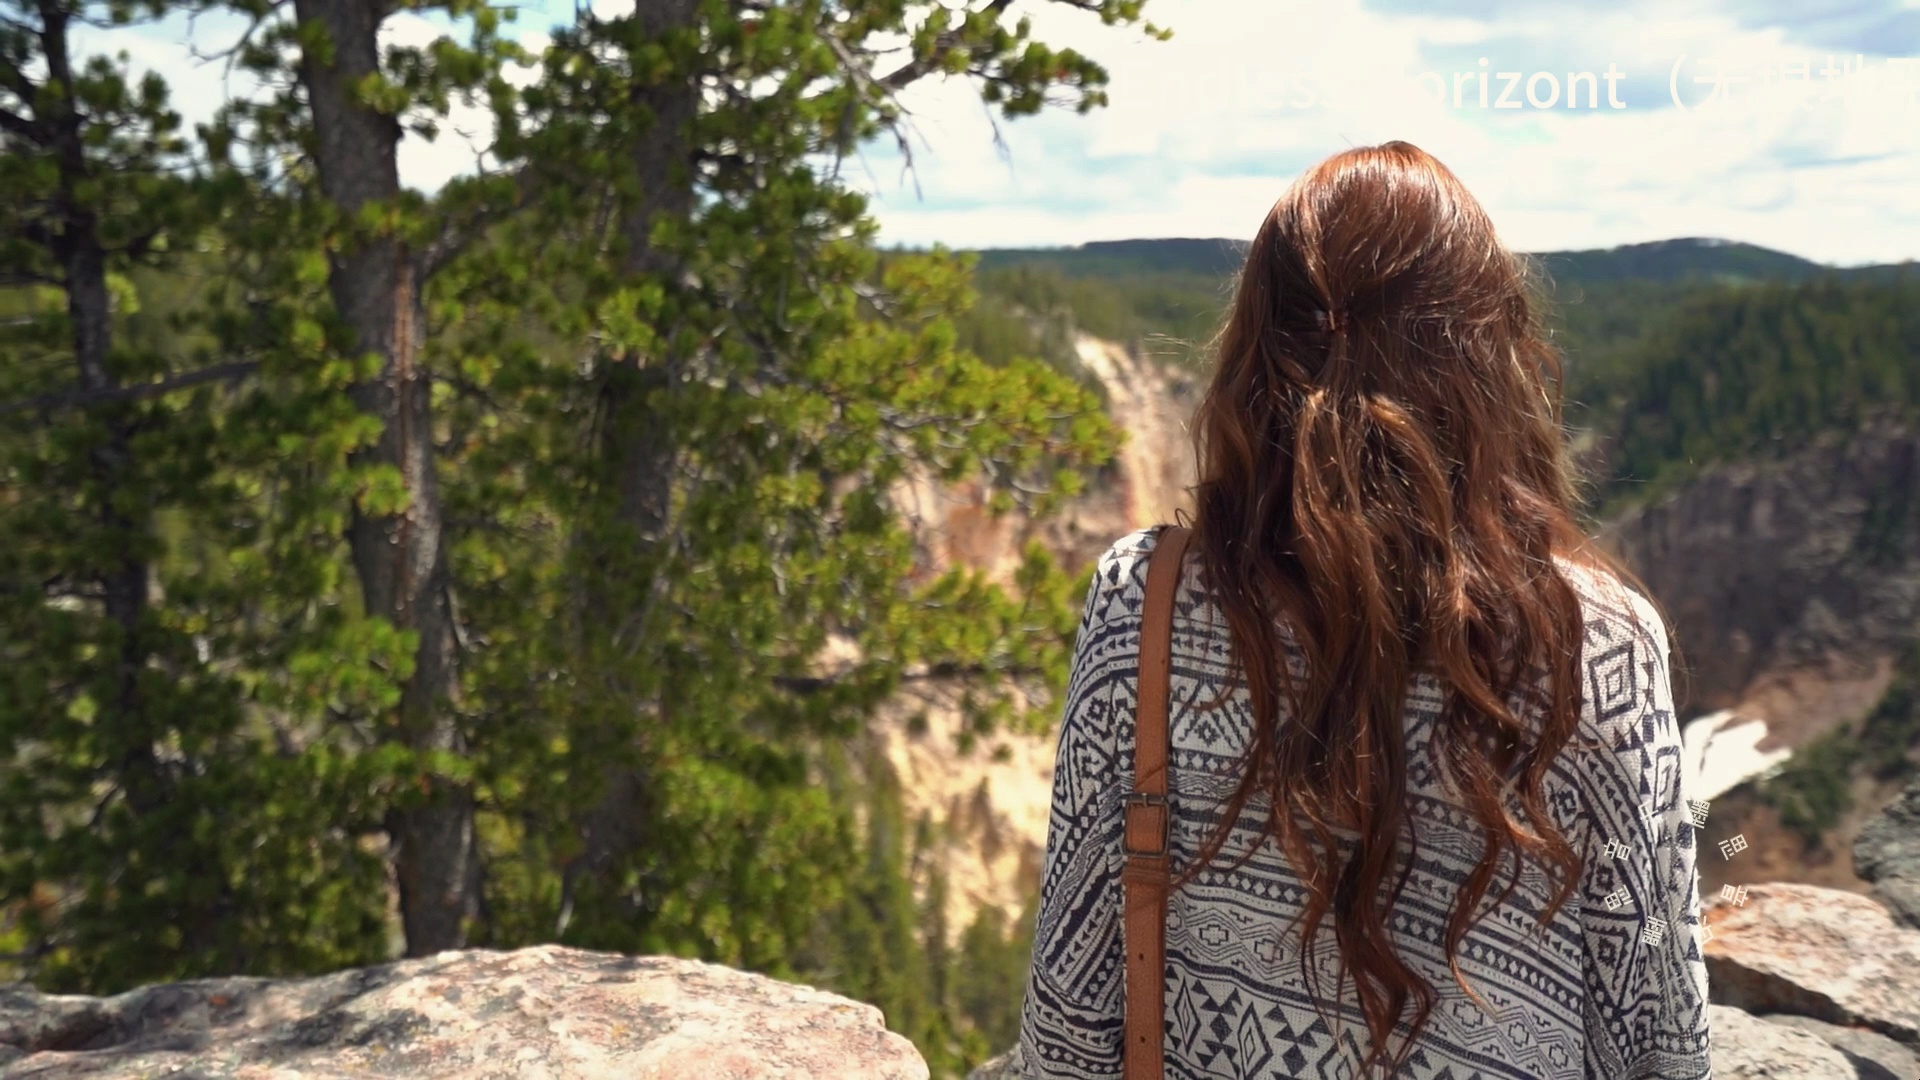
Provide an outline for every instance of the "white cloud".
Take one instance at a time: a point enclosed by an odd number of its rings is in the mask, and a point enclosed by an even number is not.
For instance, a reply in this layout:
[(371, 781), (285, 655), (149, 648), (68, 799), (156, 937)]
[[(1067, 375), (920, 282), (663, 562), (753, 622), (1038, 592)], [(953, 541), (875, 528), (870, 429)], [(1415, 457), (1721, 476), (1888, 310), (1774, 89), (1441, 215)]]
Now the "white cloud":
[[(933, 147), (915, 152), (926, 199), (889, 180), (876, 185), (877, 213), (888, 241), (1016, 246), (1150, 235), (1250, 235), (1282, 187), (1308, 163), (1345, 147), (1399, 138), (1421, 145), (1449, 164), (1488, 207), (1510, 244), (1529, 249), (1599, 246), (1684, 235), (1723, 235), (1840, 263), (1920, 257), (1920, 212), (1910, 208), (1920, 187), (1920, 109), (1887, 88), (1859, 84), (1838, 100), (1821, 100), (1823, 51), (1798, 47), (1780, 27), (1742, 28), (1732, 14), (1700, 9), (1665, 17), (1654, 7), (1580, 11), (1487, 23), (1465, 18), (1380, 14), (1349, 0), (1158, 0), (1148, 9), (1176, 30), (1165, 44), (1059, 17), (1041, 30), (1104, 61), (1113, 74), (1112, 105), (1087, 117), (1056, 115), (1002, 124), (1012, 168), (996, 149), (969, 89), (959, 82), (915, 87), (910, 96)], [(1459, 109), (1417, 92), (1409, 77), (1429, 66), (1435, 45), (1446, 56), (1517, 41), (1536, 43), (1533, 57), (1506, 47), (1491, 68), (1550, 72), (1563, 81), (1569, 57), (1590, 58), (1580, 69), (1602, 72), (1617, 59), (1631, 108), (1597, 110), (1480, 110), (1473, 81)], [(1685, 101), (1699, 101), (1710, 88), (1691, 79), (1713, 73), (1699, 59), (1710, 55), (1751, 73), (1729, 99), (1684, 110), (1668, 106), (1667, 74), (1684, 54), (1676, 80)], [(1760, 70), (1785, 58), (1811, 62), (1806, 81), (1762, 83)], [(875, 174), (891, 178), (884, 149), (875, 153)]]
[[(1598, 246), (1686, 235), (1725, 235), (1841, 263), (1920, 257), (1920, 64), (1895, 86), (1884, 58), (1869, 58), (1869, 75), (1832, 82), (1817, 74), (1829, 50), (1726, 0), (1534, 9), (1489, 20), (1446, 13), (1444, 3), (1414, 14), (1377, 11), (1355, 0), (1153, 0), (1147, 11), (1176, 35), (1163, 44), (1058, 4), (1021, 0), (1040, 40), (1077, 47), (1109, 67), (1111, 105), (1083, 117), (1059, 110), (997, 126), (963, 80), (924, 81), (905, 95), (914, 112), (918, 196), (889, 143), (875, 144), (845, 174), (873, 195), (885, 242), (982, 246), (1060, 244), (1138, 236), (1249, 236), (1284, 185), (1313, 161), (1345, 147), (1399, 138), (1418, 143), (1449, 164), (1488, 207), (1509, 243), (1528, 250)], [(1413, 76), (1434, 66), (1450, 92), (1455, 68), (1476, 79), (1482, 53), (1491, 71), (1602, 72), (1617, 62), (1631, 108), (1594, 110), (1478, 109), (1476, 80), (1458, 109), (1421, 91)], [(153, 27), (96, 36), (85, 48), (123, 48), (174, 83), (176, 105), (190, 122), (206, 118), (226, 95), (254, 89), (189, 56), (186, 19), (176, 17)], [(430, 188), (471, 167), (488, 134), (484, 110), (461, 106), (432, 145), (410, 136), (401, 152), (407, 182)], [(1682, 110), (1665, 103), (1670, 72), (1689, 102), (1701, 99), (1707, 57), (1742, 66), (1753, 81), (1734, 85), (1731, 99)], [(403, 14), (388, 21), (387, 39), (418, 45), (444, 31), (444, 22)], [(200, 19), (190, 37), (205, 52), (232, 43), (240, 24), (217, 16)], [(536, 49), (548, 40), (541, 27), (563, 7), (555, 0), (516, 23), (522, 42)], [(1806, 78), (1785, 82), (1777, 72), (1783, 58), (1807, 62)], [(591, 0), (603, 15), (629, 8), (632, 0)], [(1823, 99), (1835, 84), (1849, 92)]]

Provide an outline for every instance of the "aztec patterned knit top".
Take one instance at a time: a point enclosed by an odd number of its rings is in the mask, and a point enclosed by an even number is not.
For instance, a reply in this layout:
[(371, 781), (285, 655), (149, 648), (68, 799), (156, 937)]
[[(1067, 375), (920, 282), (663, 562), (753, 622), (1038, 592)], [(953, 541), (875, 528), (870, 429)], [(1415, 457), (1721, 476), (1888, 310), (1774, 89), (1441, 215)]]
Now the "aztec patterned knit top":
[[(1409, 809), (1418, 830), (1418, 858), (1389, 926), (1401, 956), (1435, 987), (1436, 1007), (1399, 1076), (1419, 1080), (1710, 1080), (1707, 975), (1701, 953), (1693, 820), (1681, 789), (1681, 743), (1670, 691), (1666, 634), (1647, 600), (1618, 582), (1562, 563), (1581, 598), (1585, 622), (1582, 731), (1613, 751), (1565, 751), (1547, 779), (1547, 803), (1571, 842), (1588, 857), (1579, 888), (1540, 933), (1550, 882), (1531, 860), (1509, 898), (1492, 906), (1513, 869), (1510, 851), (1459, 948), (1460, 970), (1489, 1008), (1476, 1004), (1455, 982), (1442, 947), (1447, 914), (1485, 843), (1468, 815), (1450, 800), (1422, 750), (1444, 699), (1431, 675), (1413, 682), (1406, 715)], [(1121, 938), (1122, 794), (1130, 785), (1139, 639), (1148, 558), (1161, 525), (1121, 537), (1099, 560), (1083, 609), (1061, 727), (1035, 940), (1012, 1075), (1041, 1080), (1121, 1076), (1123, 955)], [(1321, 1001), (1319, 1015), (1298, 966), (1305, 888), (1276, 844), (1269, 841), (1236, 872), (1226, 869), (1260, 834), (1266, 803), (1256, 796), (1237, 824), (1215, 868), (1172, 893), (1167, 911), (1165, 1077), (1356, 1079), (1368, 1040), (1350, 977), (1342, 1001)], [(1191, 863), (1233, 789), (1252, 711), (1243, 685), (1232, 689), (1226, 706), (1203, 713), (1225, 680), (1231, 641), (1224, 615), (1204, 594), (1195, 557), (1189, 551), (1174, 602), (1169, 710), (1172, 862), (1177, 871)], [(1341, 963), (1328, 914), (1310, 957), (1323, 995), (1340, 986)], [(1389, 1049), (1403, 1046), (1412, 1007), (1404, 1013)]]

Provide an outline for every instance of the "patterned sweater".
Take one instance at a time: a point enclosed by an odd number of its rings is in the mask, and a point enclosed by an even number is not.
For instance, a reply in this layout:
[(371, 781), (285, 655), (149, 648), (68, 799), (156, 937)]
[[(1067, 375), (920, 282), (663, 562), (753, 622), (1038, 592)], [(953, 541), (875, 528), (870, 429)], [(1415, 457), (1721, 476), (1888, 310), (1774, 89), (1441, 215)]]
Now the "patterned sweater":
[[(1562, 563), (1582, 599), (1585, 626), (1582, 731), (1612, 747), (1612, 753), (1566, 751), (1549, 775), (1546, 794), (1557, 823), (1588, 860), (1579, 887), (1540, 933), (1550, 882), (1531, 860), (1505, 903), (1491, 904), (1513, 872), (1510, 851), (1459, 948), (1461, 973), (1487, 1003), (1483, 1009), (1455, 983), (1442, 946), (1448, 912), (1484, 843), (1469, 816), (1450, 799), (1423, 752), (1444, 699), (1430, 675), (1414, 681), (1406, 715), (1409, 809), (1418, 830), (1418, 858), (1389, 924), (1398, 951), (1437, 991), (1435, 1007), (1400, 1076), (1420, 1080), (1710, 1080), (1706, 969), (1701, 955), (1694, 822), (1681, 789), (1681, 742), (1671, 697), (1666, 636), (1648, 601), (1618, 583)], [(1121, 797), (1131, 778), (1138, 645), (1148, 557), (1160, 532), (1157, 526), (1121, 537), (1099, 560), (1082, 613), (1059, 740), (1035, 941), (1012, 1075), (1041, 1079), (1119, 1077), (1122, 1039)], [(1356, 1078), (1368, 1033), (1349, 977), (1341, 1000), (1316, 1003), (1300, 973), (1302, 882), (1270, 841), (1236, 872), (1225, 869), (1258, 838), (1266, 804), (1256, 797), (1239, 820), (1215, 866), (1170, 897), (1165, 959), (1166, 1078)], [(1174, 804), (1170, 850), (1176, 870), (1191, 863), (1234, 785), (1252, 711), (1243, 685), (1218, 710), (1200, 712), (1225, 679), (1230, 638), (1224, 614), (1206, 598), (1190, 551), (1177, 590), (1172, 635), (1170, 790)], [(1343, 986), (1329, 912), (1309, 958), (1322, 994)], [(1388, 1049), (1402, 1047), (1412, 1011), (1409, 1005)]]

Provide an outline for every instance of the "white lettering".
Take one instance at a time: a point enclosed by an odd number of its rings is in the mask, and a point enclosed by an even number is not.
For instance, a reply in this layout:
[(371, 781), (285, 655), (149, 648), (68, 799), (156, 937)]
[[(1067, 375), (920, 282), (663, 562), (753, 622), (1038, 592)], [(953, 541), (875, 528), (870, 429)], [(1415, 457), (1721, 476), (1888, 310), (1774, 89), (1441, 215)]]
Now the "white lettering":
[(1607, 84), (1608, 92), (1608, 104), (1611, 109), (1625, 109), (1625, 103), (1618, 99), (1616, 81), (1624, 77), (1624, 73), (1617, 71), (1614, 63), (1610, 62), (1606, 73), (1603, 77)]
[(1598, 87), (1595, 75), (1591, 72), (1580, 72), (1578, 73), (1569, 73), (1567, 90), (1569, 109), (1578, 108), (1577, 102), (1578, 88), (1583, 79), (1589, 91), (1589, 108), (1598, 108)]
[[(1527, 101), (1534, 107), (1538, 109), (1545, 109), (1553, 107), (1559, 101), (1560, 89), (1558, 78), (1551, 73), (1542, 71), (1536, 73), (1527, 80)], [(1535, 92), (1536, 85), (1542, 78), (1546, 80), (1551, 87), (1552, 92), (1550, 97), (1544, 102), (1537, 99)]]
[(1499, 72), (1495, 74), (1504, 81), (1503, 88), (1493, 107), (1517, 109), (1521, 108), (1520, 100), (1514, 99), (1514, 94), (1520, 84), (1522, 73), (1518, 72)]

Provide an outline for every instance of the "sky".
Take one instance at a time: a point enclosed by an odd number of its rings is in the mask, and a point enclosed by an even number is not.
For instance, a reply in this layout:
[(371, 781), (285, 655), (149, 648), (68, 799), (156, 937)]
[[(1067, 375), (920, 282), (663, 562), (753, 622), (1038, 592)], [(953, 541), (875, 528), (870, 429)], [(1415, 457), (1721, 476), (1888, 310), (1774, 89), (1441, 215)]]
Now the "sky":
[[(911, 115), (912, 170), (889, 141), (870, 146), (843, 172), (871, 196), (883, 243), (961, 248), (1055, 246), (1124, 238), (1179, 236), (1249, 238), (1287, 183), (1314, 161), (1348, 147), (1404, 138), (1442, 159), (1485, 204), (1509, 246), (1529, 251), (1593, 248), (1695, 235), (1747, 241), (1841, 266), (1920, 259), (1920, 0), (1565, 0), (1550, 6), (1513, 0), (1148, 0), (1147, 16), (1174, 33), (1165, 43), (1048, 0), (1015, 0), (1014, 13), (1031, 15), (1038, 39), (1084, 51), (1109, 68), (1111, 104), (1083, 116), (1064, 109), (1011, 121), (994, 118), (965, 79), (923, 80), (902, 97)], [(176, 20), (110, 38), (173, 80), (180, 111), (195, 120), (234, 86), (189, 55), (188, 42), (209, 50), (232, 28), (204, 20), (190, 31)], [(473, 147), (455, 136), (403, 146), (403, 175), (426, 188), (474, 165)], [(427, 40), (441, 28), (409, 14), (392, 19), (388, 39)], [(524, 44), (541, 45), (547, 12), (535, 7), (517, 23)], [(572, 0), (547, 0), (555, 13), (572, 11)], [(605, 13), (633, 0), (596, 0)]]

